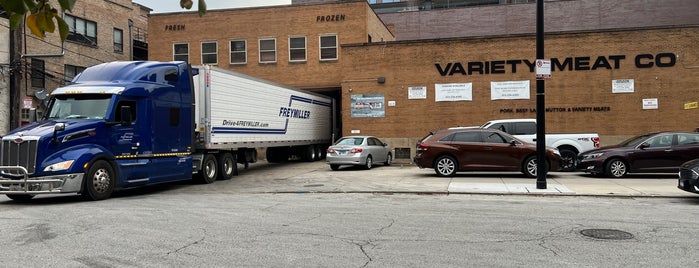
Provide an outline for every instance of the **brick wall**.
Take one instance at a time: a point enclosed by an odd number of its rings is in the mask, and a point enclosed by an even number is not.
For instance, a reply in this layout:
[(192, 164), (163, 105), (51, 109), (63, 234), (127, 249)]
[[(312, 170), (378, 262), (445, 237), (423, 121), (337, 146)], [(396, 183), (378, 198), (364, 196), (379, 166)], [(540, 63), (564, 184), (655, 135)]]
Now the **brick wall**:
[[(396, 42), (385, 44), (347, 46), (343, 47), (345, 81), (363, 77), (386, 77), (385, 83), (380, 84), (375, 81), (343, 82), (341, 95), (343, 134), (348, 135), (355, 129), (364, 134), (380, 136), (401, 147), (414, 147), (415, 142), (432, 130), (449, 127), (479, 125), (490, 119), (515, 118), (535, 118), (537, 114), (528, 110), (536, 107), (536, 85), (534, 75), (521, 64), (515, 74), (507, 67), (504, 74), (481, 74), (441, 76), (435, 65), (459, 62), (466, 66), (468, 62), (479, 62), (516, 59), (528, 59), (534, 62), (535, 48), (535, 35), (524, 35), (496, 38), (466, 38), (445, 40)], [(545, 41), (547, 58), (590, 57), (586, 70), (554, 71), (552, 79), (546, 79), (545, 92), (546, 108), (561, 108), (546, 114), (547, 133), (567, 133), (598, 132), (603, 138), (603, 144), (612, 144), (628, 136), (652, 131), (671, 130), (693, 130), (699, 126), (699, 109), (685, 109), (684, 104), (699, 101), (699, 27), (646, 30), (547, 35)], [(350, 114), (350, 97), (354, 94), (384, 94), (386, 103), (393, 100), (397, 105), (385, 107), (385, 117), (373, 118), (353, 118)], [(490, 82), (529, 80), (531, 88), (529, 100), (491, 100)], [(472, 101), (435, 102), (435, 84), (472, 83)], [(636, 68), (634, 60), (637, 55), (656, 55), (669, 52), (677, 57), (676, 65), (669, 67)], [(634, 79), (635, 93), (612, 93), (612, 82), (616, 79)], [(414, 86), (427, 86), (427, 99), (408, 99), (407, 89)], [(655, 110), (642, 110), (642, 100), (657, 97), (659, 108)], [(592, 70), (592, 66), (601, 55), (610, 63), (610, 69), (602, 67)], [(577, 107), (607, 107), (605, 111), (572, 111)], [(614, 55), (626, 55), (615, 69), (609, 57)], [(528, 112), (516, 113), (517, 108), (524, 108)], [(514, 112), (502, 112), (511, 108)]]
[[(194, 12), (159, 14), (151, 15), (149, 23), (149, 60), (169, 61), (173, 59), (173, 43), (189, 43), (189, 61), (193, 64), (201, 64), (201, 41), (216, 41), (218, 48), (218, 66), (224, 68), (292, 86), (308, 88), (319, 88), (338, 87), (342, 76), (339, 63), (343, 61), (341, 49), (339, 46), (339, 59), (335, 61), (320, 61), (319, 48), (319, 36), (326, 34), (337, 34), (339, 44), (354, 43), (366, 43), (370, 34), (373, 40), (394, 40), (392, 34), (382, 25), (370, 25), (381, 23), (365, 1), (356, 1), (330, 5), (284, 6), (219, 10), (210, 10), (204, 17), (200, 17)], [(293, 36), (306, 36), (307, 50), (307, 62), (289, 62), (288, 37)], [(259, 38), (276, 38), (277, 63), (259, 63)], [(230, 64), (230, 39), (242, 39), (247, 41), (247, 64)], [(181, 25), (185, 29), (167, 30), (166, 25)]]

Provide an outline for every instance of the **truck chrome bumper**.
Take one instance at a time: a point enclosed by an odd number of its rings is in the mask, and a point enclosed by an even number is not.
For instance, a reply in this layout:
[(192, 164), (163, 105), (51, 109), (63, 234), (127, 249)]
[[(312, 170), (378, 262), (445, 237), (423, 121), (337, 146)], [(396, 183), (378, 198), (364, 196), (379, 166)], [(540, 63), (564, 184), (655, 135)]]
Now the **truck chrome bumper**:
[[(29, 177), (27, 171), (24, 167), (14, 166), (0, 166), (0, 194), (41, 194), (64, 193), (74, 193), (80, 191), (84, 174), (80, 173), (58, 175), (38, 177)], [(12, 171), (15, 173), (7, 173), (7, 171)]]

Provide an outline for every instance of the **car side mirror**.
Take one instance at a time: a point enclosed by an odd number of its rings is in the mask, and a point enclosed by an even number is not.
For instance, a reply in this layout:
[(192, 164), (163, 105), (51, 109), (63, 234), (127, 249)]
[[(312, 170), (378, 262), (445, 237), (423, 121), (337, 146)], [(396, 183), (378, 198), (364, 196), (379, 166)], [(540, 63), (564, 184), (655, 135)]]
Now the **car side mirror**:
[(511, 146), (516, 146), (517, 144), (516, 140), (511, 140), (510, 143)]
[(640, 150), (641, 149), (644, 149), (650, 147), (650, 144), (647, 142), (645, 142), (639, 145)]

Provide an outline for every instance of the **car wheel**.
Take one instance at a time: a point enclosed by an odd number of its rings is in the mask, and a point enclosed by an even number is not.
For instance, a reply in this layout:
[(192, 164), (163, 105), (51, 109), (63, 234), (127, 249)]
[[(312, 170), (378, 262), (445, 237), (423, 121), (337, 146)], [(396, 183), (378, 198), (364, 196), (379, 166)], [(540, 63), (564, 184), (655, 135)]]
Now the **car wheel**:
[(364, 166), (365, 170), (366, 168), (367, 170), (372, 168), (373, 166), (373, 161), (371, 156), (367, 156), (366, 162)]
[(574, 171), (575, 169), (575, 165), (577, 156), (576, 152), (569, 149), (562, 149), (561, 151), (560, 149), (561, 159), (561, 171), (568, 172)]
[(624, 177), (627, 173), (628, 172), (628, 168), (626, 164), (623, 160), (619, 159), (611, 159), (607, 164), (605, 170), (607, 176), (615, 178), (620, 178)]
[(537, 177), (537, 157), (535, 156), (530, 156), (524, 161), (523, 166), (523, 173), (528, 177), (533, 178)]
[(25, 202), (30, 200), (36, 195), (18, 194), (7, 194), (6, 196), (10, 199), (20, 202)]
[(449, 156), (440, 156), (435, 162), (434, 168), (436, 173), (438, 176), (447, 177), (452, 176), (456, 173), (457, 169), (457, 163), (455, 159), (453, 157)]
[(392, 163), (392, 155), (389, 153), (386, 157), (386, 161), (384, 163), (385, 166), (390, 166)]
[(219, 168), (219, 173), (218, 175), (220, 180), (228, 180), (232, 178), (237, 172), (237, 163), (232, 154), (228, 153), (221, 153), (218, 158)]
[(86, 199), (95, 201), (109, 198), (114, 190), (116, 181), (114, 169), (109, 163), (103, 160), (98, 160), (90, 166), (84, 178), (83, 191), (82, 189), (81, 195)]
[(217, 168), (217, 162), (215, 157), (211, 154), (206, 154), (204, 157), (201, 170), (197, 174), (197, 178), (200, 183), (208, 184), (213, 183), (216, 179), (218, 169)]
[(330, 166), (331, 170), (335, 171), (339, 170), (340, 165), (335, 164), (331, 164)]

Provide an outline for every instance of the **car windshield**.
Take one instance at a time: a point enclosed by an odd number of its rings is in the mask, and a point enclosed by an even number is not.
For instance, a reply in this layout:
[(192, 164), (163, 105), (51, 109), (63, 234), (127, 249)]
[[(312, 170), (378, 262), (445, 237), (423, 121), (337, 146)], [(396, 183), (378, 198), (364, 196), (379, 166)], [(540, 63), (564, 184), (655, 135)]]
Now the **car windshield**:
[(343, 138), (337, 141), (336, 144), (337, 145), (361, 145), (363, 142), (364, 138), (354, 137), (350, 138)]
[(653, 135), (654, 134), (645, 134), (643, 135), (637, 136), (629, 139), (619, 144), (620, 147), (633, 147), (643, 142)]
[(49, 119), (103, 119), (105, 118), (111, 95), (106, 95), (102, 94), (96, 95), (88, 94), (90, 95), (57, 95), (54, 100), (47, 113)]

